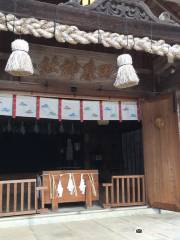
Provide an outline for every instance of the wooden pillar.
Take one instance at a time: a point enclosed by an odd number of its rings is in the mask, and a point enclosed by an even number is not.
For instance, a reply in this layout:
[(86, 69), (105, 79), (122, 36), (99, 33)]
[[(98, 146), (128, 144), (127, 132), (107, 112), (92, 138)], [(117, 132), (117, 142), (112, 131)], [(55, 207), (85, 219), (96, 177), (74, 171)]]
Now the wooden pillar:
[(173, 101), (174, 105), (174, 112), (176, 112), (177, 117), (178, 129), (178, 133), (180, 138), (180, 91), (176, 91), (174, 94), (174, 103)]
[[(176, 126), (177, 131), (176, 134), (178, 135), (177, 142), (175, 145), (177, 144), (178, 149), (177, 150), (177, 158), (175, 162), (175, 182), (176, 200), (177, 203), (176, 204), (179, 211), (180, 211), (180, 90), (178, 91), (176, 91), (174, 95), (174, 109), (176, 117)], [(176, 141), (176, 139), (173, 140)]]

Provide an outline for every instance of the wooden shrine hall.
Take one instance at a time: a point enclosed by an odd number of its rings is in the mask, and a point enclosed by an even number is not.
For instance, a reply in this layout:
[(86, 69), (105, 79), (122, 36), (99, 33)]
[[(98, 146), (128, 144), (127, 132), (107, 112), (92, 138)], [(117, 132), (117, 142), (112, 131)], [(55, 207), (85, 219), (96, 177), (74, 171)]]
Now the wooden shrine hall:
[(30, 214), (40, 214), (51, 210), (58, 211), (63, 207), (82, 206), (89, 208), (96, 204), (99, 208), (129, 207), (146, 205), (154, 208), (180, 211), (180, 153), (179, 142), (180, 94), (179, 89), (180, 67), (180, 22), (179, 17), (180, 7), (179, 3), (173, 3), (177, 11), (166, 1), (157, 0), (158, 5), (147, 0), (62, 0), (0, 0), (0, 144), (1, 148), (0, 167), (0, 217)]

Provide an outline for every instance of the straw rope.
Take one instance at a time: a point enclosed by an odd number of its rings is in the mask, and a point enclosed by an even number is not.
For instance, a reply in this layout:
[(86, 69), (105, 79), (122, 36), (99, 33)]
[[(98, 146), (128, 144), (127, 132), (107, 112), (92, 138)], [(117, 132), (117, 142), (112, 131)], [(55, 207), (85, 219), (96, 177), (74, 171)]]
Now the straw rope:
[(29, 34), (38, 37), (42, 37), (50, 39), (54, 37), (58, 42), (74, 44), (96, 44), (101, 43), (105, 47), (112, 47), (118, 49), (126, 48), (130, 50), (133, 49), (138, 51), (142, 51), (162, 56), (167, 56), (170, 62), (176, 59), (180, 59), (180, 45), (177, 44), (173, 45), (168, 44), (163, 40), (152, 40), (148, 37), (141, 38), (130, 35), (125, 35), (116, 33), (106, 32), (102, 30), (97, 30), (93, 32), (87, 32), (79, 30), (76, 26), (61, 25), (61, 24), (50, 21), (43, 20), (39, 20), (34, 18), (18, 18), (11, 14), (6, 15), (0, 11), (0, 31), (10, 31), (16, 34), (20, 34), (25, 35)]

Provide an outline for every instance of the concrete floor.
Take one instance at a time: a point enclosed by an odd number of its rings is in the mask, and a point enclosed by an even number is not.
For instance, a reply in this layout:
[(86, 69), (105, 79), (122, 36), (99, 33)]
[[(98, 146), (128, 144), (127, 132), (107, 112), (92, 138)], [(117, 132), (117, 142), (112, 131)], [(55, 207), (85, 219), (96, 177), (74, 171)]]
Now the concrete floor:
[[(163, 214), (137, 215), (132, 216), (128, 216), (112, 217), (108, 218), (67, 222), (62, 223), (62, 222), (51, 224), (35, 225), (29, 224), (29, 226), (15, 227), (0, 229), (0, 240), (122, 240), (137, 240), (141, 239), (146, 240), (180, 240), (180, 214), (174, 213), (165, 213)], [(143, 233), (136, 233), (136, 228), (141, 228), (143, 231)]]

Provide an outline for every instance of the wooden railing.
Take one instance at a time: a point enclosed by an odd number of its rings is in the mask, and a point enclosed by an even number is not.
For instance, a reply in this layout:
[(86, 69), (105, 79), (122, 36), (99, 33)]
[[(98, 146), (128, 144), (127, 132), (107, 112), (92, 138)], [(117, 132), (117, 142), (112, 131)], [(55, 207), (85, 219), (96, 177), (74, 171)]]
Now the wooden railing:
[(111, 207), (115, 207), (132, 206), (145, 205), (146, 200), (145, 199), (145, 188), (144, 175), (134, 175), (130, 176), (112, 176), (112, 180), (111, 183), (104, 183), (103, 185), (105, 188), (105, 203), (102, 205), (106, 208)]
[[(7, 216), (23, 215), (28, 214), (33, 214), (39, 212), (44, 209), (44, 201), (43, 203), (44, 195), (44, 188), (41, 187), (39, 188), (36, 187), (36, 179), (23, 179), (19, 180), (14, 180), (0, 181), (0, 217)], [(38, 207), (38, 198), (37, 193), (41, 191), (41, 198), (40, 207)]]

